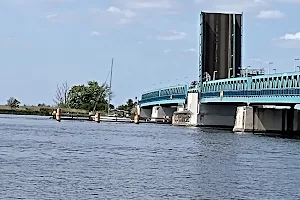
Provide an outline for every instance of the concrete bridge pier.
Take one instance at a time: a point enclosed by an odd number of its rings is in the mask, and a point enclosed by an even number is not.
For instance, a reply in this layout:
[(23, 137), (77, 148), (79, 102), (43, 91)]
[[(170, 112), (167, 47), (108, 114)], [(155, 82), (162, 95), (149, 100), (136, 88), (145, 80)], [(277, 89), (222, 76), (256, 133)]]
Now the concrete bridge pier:
[(199, 124), (201, 126), (206, 126), (225, 127), (233, 127), (235, 123), (235, 118), (237, 106), (236, 105), (218, 104), (220, 105), (202, 104), (200, 105)]
[(152, 107), (147, 107), (145, 108), (144, 107), (136, 109), (138, 110), (138, 115), (139, 115), (141, 119), (149, 119), (150, 121), (152, 112)]
[(235, 118), (237, 106), (228, 104), (203, 104), (199, 103), (199, 93), (188, 93), (187, 100), (187, 107), (185, 111), (180, 111), (176, 112), (172, 121), (173, 125), (194, 126), (205, 126), (226, 127), (233, 127), (235, 122)]
[(152, 107), (151, 120), (153, 122), (164, 122), (171, 121), (172, 117), (174, 113), (177, 109), (177, 107), (167, 106), (154, 106)]
[(294, 109), (294, 105), (292, 105), (290, 109), (284, 109), (268, 108), (261, 106), (241, 106), (237, 108), (235, 122), (233, 130), (235, 132), (281, 132), (281, 133), (285, 132), (289, 133), (294, 132), (300, 132), (300, 125), (299, 118), (300, 120), (300, 115), (299, 111)]

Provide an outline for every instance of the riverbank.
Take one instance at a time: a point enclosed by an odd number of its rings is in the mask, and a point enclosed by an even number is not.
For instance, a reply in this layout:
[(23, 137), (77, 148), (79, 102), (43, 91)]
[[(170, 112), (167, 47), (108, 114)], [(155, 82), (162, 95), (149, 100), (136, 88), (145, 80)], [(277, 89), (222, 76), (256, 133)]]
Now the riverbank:
[[(12, 108), (8, 106), (4, 105), (0, 105), (0, 114), (4, 114), (21, 115), (29, 115), (48, 116), (52, 116), (53, 111), (54, 111), (58, 108), (54, 107), (49, 107), (31, 106), (21, 106), (18, 108)], [(87, 114), (88, 116), (88, 111), (79, 109), (75, 109), (63, 108), (62, 111), (64, 113), (76, 114), (80, 114), (82, 115)]]

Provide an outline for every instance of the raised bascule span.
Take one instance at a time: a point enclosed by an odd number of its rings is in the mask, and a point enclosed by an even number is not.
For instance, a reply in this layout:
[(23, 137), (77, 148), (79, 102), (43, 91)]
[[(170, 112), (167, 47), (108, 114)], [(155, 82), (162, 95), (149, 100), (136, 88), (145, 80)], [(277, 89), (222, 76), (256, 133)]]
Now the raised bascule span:
[[(200, 16), (199, 53), (199, 80), (189, 85), (185, 84), (163, 88), (144, 93), (141, 97), (138, 104), (138, 113), (140, 117), (152, 121), (170, 121), (173, 125), (196, 126), (205, 126), (232, 127), (235, 132), (244, 131), (263, 132), (267, 131), (290, 132), (300, 132), (300, 116), (299, 111), (294, 109), (296, 104), (300, 104), (300, 72), (293, 72), (270, 74), (265, 74), (263, 69), (253, 70), (241, 68), (242, 58), (242, 24), (243, 14), (206, 13), (202, 12)], [(280, 109), (276, 108), (275, 106), (285, 106), (288, 108)]]

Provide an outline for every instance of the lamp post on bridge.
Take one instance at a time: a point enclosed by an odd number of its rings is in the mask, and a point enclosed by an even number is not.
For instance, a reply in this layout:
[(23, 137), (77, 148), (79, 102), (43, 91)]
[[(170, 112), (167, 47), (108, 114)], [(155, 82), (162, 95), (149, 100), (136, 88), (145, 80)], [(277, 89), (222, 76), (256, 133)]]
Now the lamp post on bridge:
[(243, 76), (248, 77), (248, 69), (252, 66), (248, 65), (245, 69), (245, 75)]
[(298, 66), (297, 65), (297, 61), (299, 61), (300, 59), (299, 58), (295, 58), (294, 61), (294, 71), (296, 71), (296, 69)]
[(216, 73), (219, 72), (215, 70), (213, 73), (213, 79), (214, 81), (216, 77)]
[(228, 78), (231, 78), (231, 70), (233, 70), (233, 68), (229, 68), (228, 74)]
[(188, 80), (187, 82), (188, 77), (184, 77), (185, 82), (188, 86), (189, 85)]
[(276, 69), (274, 67), (273, 72), (274, 70), (274, 74), (276, 74)]
[(271, 66), (273, 63), (274, 62), (269, 62), (268, 74), (270, 74), (270, 70)]
[(300, 66), (295, 66), (299, 69), (297, 70), (300, 71)]

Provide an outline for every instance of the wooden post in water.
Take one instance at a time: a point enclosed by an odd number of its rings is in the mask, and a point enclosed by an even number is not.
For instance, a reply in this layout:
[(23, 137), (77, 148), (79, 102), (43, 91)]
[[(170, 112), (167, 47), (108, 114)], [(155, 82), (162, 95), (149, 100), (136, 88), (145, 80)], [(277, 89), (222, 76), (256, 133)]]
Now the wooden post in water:
[(135, 124), (139, 124), (139, 118), (140, 118), (138, 114), (136, 114), (134, 118), (134, 122)]
[(56, 119), (56, 112), (55, 109), (52, 113), (52, 119)]
[(56, 115), (56, 119), (59, 123), (61, 120), (61, 108), (57, 108)]
[(95, 122), (100, 123), (100, 112), (96, 112), (95, 117)]

